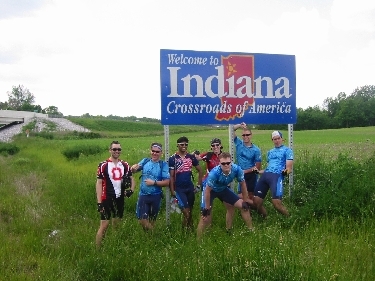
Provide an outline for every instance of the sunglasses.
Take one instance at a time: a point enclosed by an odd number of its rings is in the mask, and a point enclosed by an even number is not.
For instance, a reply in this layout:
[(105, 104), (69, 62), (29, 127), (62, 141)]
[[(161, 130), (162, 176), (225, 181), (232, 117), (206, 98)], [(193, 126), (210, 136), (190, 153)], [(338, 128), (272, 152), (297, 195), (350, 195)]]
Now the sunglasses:
[(243, 137), (252, 135), (252, 133), (247, 133), (249, 134), (242, 134)]
[(230, 162), (222, 162), (219, 164), (223, 165), (227, 166), (225, 165), (230, 165), (232, 163)]
[(182, 146), (186, 146), (187, 148), (188, 144), (189, 143), (178, 143), (178, 145)]
[(153, 154), (154, 153), (160, 153), (162, 151), (151, 150)]
[(219, 144), (211, 144), (211, 147), (219, 147), (221, 145)]
[(122, 151), (122, 148), (113, 148), (110, 150), (115, 151)]

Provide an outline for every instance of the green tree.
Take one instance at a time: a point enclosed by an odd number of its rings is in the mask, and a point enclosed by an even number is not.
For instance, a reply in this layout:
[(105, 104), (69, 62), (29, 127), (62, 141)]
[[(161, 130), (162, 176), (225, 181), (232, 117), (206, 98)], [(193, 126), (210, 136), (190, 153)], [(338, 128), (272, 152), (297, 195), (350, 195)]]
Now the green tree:
[(20, 110), (21, 111), (25, 111), (36, 112), (41, 113), (42, 111), (42, 107), (39, 105), (35, 105), (24, 103), (26, 104), (23, 104)]
[(13, 110), (24, 111), (31, 111), (29, 110), (24, 110), (25, 108), (30, 109), (31, 107), (34, 103), (35, 98), (33, 94), (26, 88), (22, 85), (18, 85), (17, 87), (15, 86), (14, 85), (11, 92), (7, 92), (8, 96), (8, 102), (9, 108)]
[(375, 85), (366, 85), (355, 89), (353, 93), (348, 97), (354, 100), (357, 106), (354, 110), (357, 110), (361, 112), (360, 116), (361, 118), (358, 122), (357, 126), (371, 126), (375, 125)]
[(321, 110), (318, 106), (313, 106), (315, 107), (308, 107), (306, 110), (300, 109), (297, 110), (297, 117), (298, 115), (297, 122), (295, 128), (297, 130), (313, 130), (326, 129), (329, 125), (329, 119), (327, 115), (326, 111)]
[(375, 123), (375, 110), (374, 106), (375, 102), (375, 86), (363, 86), (355, 89), (352, 94), (339, 101), (339, 109), (336, 113), (334, 118), (339, 122), (340, 127), (359, 127), (368, 126)]
[(7, 102), (0, 102), (0, 110), (5, 110), (9, 109), (9, 106)]
[(43, 110), (44, 113), (50, 115), (48, 116), (61, 117), (64, 115), (60, 112), (59, 113), (58, 107), (54, 106), (50, 106), (44, 109)]

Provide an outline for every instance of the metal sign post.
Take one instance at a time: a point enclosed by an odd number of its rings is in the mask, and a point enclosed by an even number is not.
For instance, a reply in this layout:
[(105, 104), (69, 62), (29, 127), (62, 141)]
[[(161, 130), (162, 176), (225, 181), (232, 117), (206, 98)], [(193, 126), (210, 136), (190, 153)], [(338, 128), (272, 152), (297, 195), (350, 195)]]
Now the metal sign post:
[[(293, 150), (293, 124), (288, 124), (288, 134), (289, 144), (289, 148)], [(289, 175), (289, 197), (291, 197), (292, 190), (293, 186), (293, 167), (292, 165), (292, 170), (290, 174)]]
[[(233, 164), (235, 161), (234, 152), (235, 154), (234, 145), (233, 137), (234, 129), (234, 125), (232, 124), (230, 124), (228, 129), (229, 135), (229, 151), (228, 151), (231, 155), (232, 160)], [(230, 186), (233, 191), (234, 189), (234, 182), (231, 182)]]
[[(165, 160), (168, 164), (169, 156), (169, 127), (168, 125), (164, 125), (164, 134), (165, 138), (164, 149)], [(168, 226), (170, 223), (170, 211), (171, 207), (169, 203), (171, 198), (170, 190), (169, 186), (167, 187), (166, 188), (166, 222)]]

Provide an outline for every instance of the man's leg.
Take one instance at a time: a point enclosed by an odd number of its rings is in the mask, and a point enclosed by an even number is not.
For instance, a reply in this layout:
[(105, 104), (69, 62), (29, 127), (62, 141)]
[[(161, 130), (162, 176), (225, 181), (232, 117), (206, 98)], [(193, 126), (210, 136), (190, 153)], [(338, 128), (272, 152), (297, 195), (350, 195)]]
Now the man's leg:
[(253, 230), (252, 222), (252, 218), (250, 213), (250, 209), (249, 208), (245, 209), (243, 207), (244, 200), (240, 199), (234, 204), (234, 208), (235, 207), (241, 210), (241, 215), (247, 227), (251, 230)]
[(189, 208), (184, 208), (182, 211), (183, 215), (183, 219), (182, 226), (184, 228), (191, 228), (192, 226), (192, 220), (191, 209)]
[(281, 199), (272, 199), (272, 203), (275, 208), (277, 211), (285, 216), (289, 216), (289, 212), (288, 211), (282, 203)]
[(184, 227), (189, 229), (193, 229), (193, 221), (192, 217), (193, 207), (195, 203), (195, 193), (191, 191), (186, 194), (187, 196), (188, 208), (186, 208), (187, 210), (186, 219), (186, 223)]
[(198, 224), (197, 231), (197, 238), (200, 239), (201, 239), (205, 229), (206, 229), (209, 224), (211, 224), (212, 219), (212, 215), (211, 214), (205, 217), (201, 216)]
[(264, 218), (268, 217), (267, 216), (267, 212), (263, 205), (263, 201), (265, 200), (257, 196), (254, 196), (253, 201), (258, 213)]
[(144, 231), (148, 231), (153, 229), (154, 225), (150, 220), (151, 207), (152, 201), (150, 200), (150, 196), (146, 196), (142, 195), (140, 196), (139, 196), (136, 208), (136, 215), (138, 219), (139, 224), (141, 225)]
[(233, 221), (235, 212), (235, 207), (229, 204), (230, 203), (223, 202), (226, 209), (226, 227), (227, 231), (231, 229), (232, 229), (233, 225)]
[(113, 218), (111, 223), (113, 228), (115, 229), (118, 228), (122, 219), (118, 217), (115, 217)]
[(154, 224), (153, 223), (148, 220), (150, 219), (140, 219), (139, 222), (142, 227), (145, 231), (153, 230), (154, 226)]
[(122, 220), (124, 212), (124, 203), (125, 205), (124, 197), (119, 197), (118, 199), (117, 197), (114, 203), (115, 203), (115, 209), (112, 221), (112, 227), (114, 228), (118, 228)]
[(100, 226), (98, 232), (97, 230), (96, 239), (96, 244), (97, 248), (100, 248), (107, 229), (109, 225), (109, 220), (101, 220), (100, 222)]

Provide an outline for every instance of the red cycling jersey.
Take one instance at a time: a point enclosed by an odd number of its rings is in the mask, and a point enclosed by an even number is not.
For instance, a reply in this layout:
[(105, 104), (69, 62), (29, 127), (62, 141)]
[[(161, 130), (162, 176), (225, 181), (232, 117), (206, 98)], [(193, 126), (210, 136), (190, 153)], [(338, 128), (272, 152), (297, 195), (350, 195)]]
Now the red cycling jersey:
[(200, 154), (201, 159), (206, 162), (206, 173), (203, 178), (204, 179), (207, 177), (209, 172), (215, 167), (220, 164), (219, 157), (220, 154), (216, 154), (212, 152), (207, 152)]

